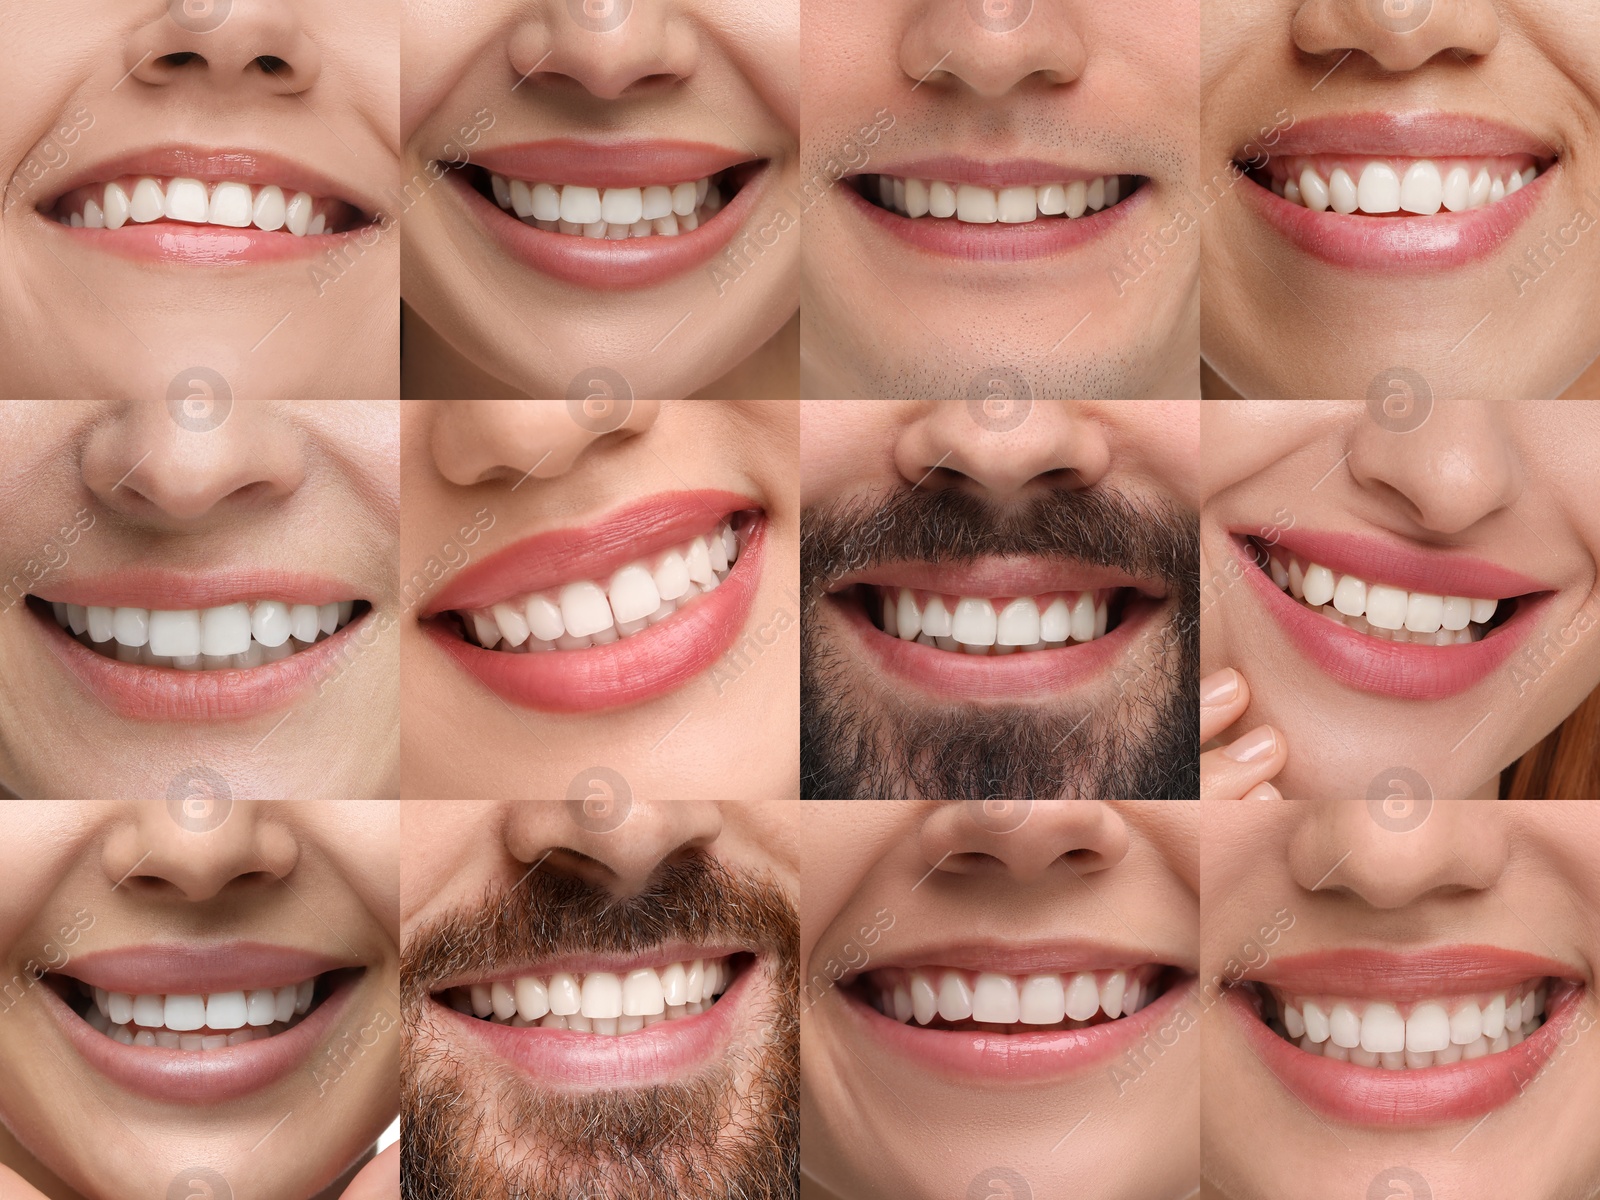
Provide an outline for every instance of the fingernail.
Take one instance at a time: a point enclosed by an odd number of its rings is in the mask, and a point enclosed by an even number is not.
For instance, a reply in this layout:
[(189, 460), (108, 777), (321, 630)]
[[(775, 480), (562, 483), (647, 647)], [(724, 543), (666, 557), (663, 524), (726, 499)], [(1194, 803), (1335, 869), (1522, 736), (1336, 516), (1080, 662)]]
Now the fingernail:
[(1205, 706), (1213, 706), (1229, 702), (1237, 696), (1239, 688), (1239, 675), (1233, 668), (1226, 668), (1203, 679), (1201, 683), (1201, 703)]
[(1270, 756), (1276, 751), (1276, 734), (1270, 726), (1261, 726), (1222, 749), (1223, 755), (1237, 762), (1246, 763)]
[(1254, 787), (1241, 798), (1245, 800), (1283, 800), (1282, 794), (1271, 783), (1263, 782)]

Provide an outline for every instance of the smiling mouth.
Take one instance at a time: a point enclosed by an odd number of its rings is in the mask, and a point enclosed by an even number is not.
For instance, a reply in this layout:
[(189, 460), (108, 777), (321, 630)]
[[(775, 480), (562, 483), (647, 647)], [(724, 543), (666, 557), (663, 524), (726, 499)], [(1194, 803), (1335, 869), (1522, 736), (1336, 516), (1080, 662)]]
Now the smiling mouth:
[(1327, 154), (1278, 156), (1255, 168), (1237, 161), (1235, 165), (1256, 183), (1289, 202), (1317, 212), (1331, 211), (1335, 214), (1412, 219), (1446, 213), (1459, 213), (1493, 205), (1527, 186), (1554, 165), (1556, 159), (1540, 159), (1528, 154), (1490, 157), (1411, 158)]
[(158, 610), (130, 607), (86, 606), (46, 601), (30, 594), (29, 607), (48, 617), (90, 651), (125, 664), (193, 671), (224, 670), (258, 667), (284, 659), (307, 649), (365, 615), (371, 606), (366, 600), (349, 600), (320, 605), (296, 604), (275, 600), (243, 602), (197, 610)]
[(1083, 1029), (1131, 1017), (1163, 994), (1172, 983), (1172, 971), (1155, 963), (1127, 970), (1016, 975), (939, 967), (883, 968), (862, 974), (850, 985), (855, 995), (887, 1018), (935, 1031), (978, 1032), (1013, 1035)]
[(358, 968), (324, 973), (293, 985), (205, 994), (184, 993), (138, 994), (110, 992), (69, 976), (55, 975), (56, 991), (72, 1011), (98, 1033), (125, 1046), (197, 1052), (221, 1050), (272, 1038), (293, 1029), (322, 1003), (345, 978), (361, 973)]
[(601, 240), (624, 240), (655, 237), (674, 237), (693, 231), (719, 213), (764, 166), (765, 160), (754, 160), (696, 179), (669, 181), (638, 187), (600, 187), (508, 178), (476, 166), (463, 167), (471, 187), (502, 210), (527, 225), (551, 233)]
[(1450, 596), (1408, 590), (1340, 573), (1251, 538), (1248, 542), (1257, 567), (1303, 607), (1364, 636), (1389, 642), (1440, 647), (1464, 645), (1482, 640), (1514, 616), (1523, 597), (1503, 599)]
[(1145, 178), (1134, 175), (1113, 175), (1038, 186), (1018, 186), (1001, 188), (867, 173), (850, 178), (849, 183), (871, 205), (910, 219), (948, 220), (968, 224), (1025, 224), (1056, 218), (1074, 220), (1112, 208), (1138, 190)]
[(618, 1037), (633, 1034), (661, 1023), (687, 1019), (711, 1010), (753, 957), (743, 953), (719, 957), (679, 961), (658, 968), (644, 967), (625, 972), (537, 972), (492, 981), (451, 987), (435, 994), (435, 999), (465, 1015), (484, 1022), (523, 1029), (534, 1028), (592, 1034), (599, 1037)]
[(282, 233), (287, 236), (302, 237), (343, 233), (369, 224), (372, 219), (344, 201), (272, 185), (255, 186), (238, 180), (142, 175), (129, 175), (76, 188), (41, 209), (46, 217), (73, 228), (117, 230), (125, 227), (161, 223)]
[(1446, 995), (1403, 1004), (1379, 1000), (1301, 994), (1258, 983), (1245, 984), (1245, 993), (1258, 1017), (1280, 1037), (1305, 1052), (1362, 1067), (1391, 1071), (1425, 1070), (1503, 1053), (1517, 1046), (1545, 1023), (1547, 1002), (1558, 980), (1535, 976), (1509, 988), (1466, 995)]
[(586, 579), (511, 597), (488, 608), (445, 610), (441, 624), (470, 644), (498, 652), (519, 653), (580, 650), (628, 639), (670, 620), (729, 578), (756, 513), (751, 509), (730, 515), (709, 531), (668, 550), (629, 562), (604, 580)]
[(991, 598), (937, 593), (918, 589), (862, 583), (834, 595), (843, 602), (861, 604), (871, 625), (888, 635), (944, 651), (974, 656), (1005, 656), (1019, 651), (1040, 651), (1093, 641), (1116, 629), (1135, 589), (1114, 588), (1091, 591), (1057, 591), (1032, 596)]

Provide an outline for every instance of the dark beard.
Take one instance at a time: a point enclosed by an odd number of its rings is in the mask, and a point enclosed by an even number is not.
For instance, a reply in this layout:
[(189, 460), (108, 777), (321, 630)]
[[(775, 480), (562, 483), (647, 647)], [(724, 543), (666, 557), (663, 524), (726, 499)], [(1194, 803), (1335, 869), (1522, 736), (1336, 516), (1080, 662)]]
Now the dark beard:
[[(718, 1200), (794, 1200), (798, 1195), (798, 918), (792, 903), (770, 879), (733, 874), (709, 856), (697, 855), (664, 866), (646, 891), (625, 899), (555, 871), (535, 869), (512, 890), (491, 892), (481, 905), (439, 918), (418, 931), (403, 954), (402, 1195), (407, 1200)], [(668, 941), (750, 944), (769, 966), (778, 1012), (767, 1026), (730, 1046), (726, 1059), (686, 1082), (595, 1093), (546, 1093), (511, 1067), (485, 1077), (468, 1077), (421, 1029), (432, 983), (460, 973), (578, 952), (640, 953)]]
[[(801, 796), (820, 799), (889, 798), (1189, 798), (1198, 797), (1198, 516), (1163, 502), (1137, 501), (1099, 487), (1080, 491), (1053, 490), (1005, 511), (957, 489), (903, 491), (881, 499), (853, 499), (802, 512)], [(950, 705), (939, 710), (913, 710), (864, 705), (851, 693), (849, 658), (822, 638), (813, 613), (832, 583), (855, 570), (904, 560), (959, 564), (991, 555), (1036, 557), (1120, 568), (1138, 577), (1160, 576), (1175, 604), (1172, 620), (1151, 629), (1133, 655), (1112, 705), (1101, 710), (1072, 707)]]

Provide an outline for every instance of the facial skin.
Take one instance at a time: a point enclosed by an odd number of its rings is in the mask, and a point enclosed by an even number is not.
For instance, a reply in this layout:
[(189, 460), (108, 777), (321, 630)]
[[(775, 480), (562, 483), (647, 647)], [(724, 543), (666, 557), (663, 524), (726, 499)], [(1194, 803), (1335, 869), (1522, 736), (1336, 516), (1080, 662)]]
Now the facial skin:
[[(1600, 395), (1600, 373), (1592, 365), (1600, 348), (1600, 243), (1580, 230), (1592, 227), (1599, 172), (1594, 155), (1600, 118), (1600, 25), (1536, 0), (1483, 0), (1390, 7), (1349, 0), (1212, 0), (1206, 7), (1202, 124), (1208, 199), (1202, 257), (1206, 302), (1202, 333), (1210, 396), (1307, 396), (1380, 394), (1549, 397)], [(1265, 155), (1294, 123), (1353, 114), (1430, 112), (1478, 117), (1511, 125), (1534, 138), (1558, 162), (1533, 213), (1493, 254), (1458, 268), (1365, 270), (1334, 266), (1299, 249), (1241, 199), (1254, 186), (1230, 161)]]
[[(597, 433), (574, 422), (566, 401), (408, 403), (403, 414), (406, 474), (404, 577), (420, 590), (408, 603), (417, 614), (465, 568), (530, 535), (585, 525), (650, 496), (696, 489), (724, 489), (759, 500), (769, 525), (756, 598), (737, 642), (715, 665), (656, 698), (588, 713), (514, 709), (434, 645), (414, 618), (404, 629), (406, 688), (404, 759), (407, 791), (418, 796), (481, 795), (535, 789), (547, 796), (565, 795), (582, 773), (599, 765), (619, 773), (634, 795), (740, 794), (770, 797), (793, 796), (797, 774), (797, 484), (794, 474), (796, 419), (794, 402), (740, 401), (635, 402), (614, 432)], [(740, 649), (760, 642), (760, 654)]]
[[(863, 6), (840, 0), (807, 0), (802, 51), (808, 84), (805, 118), (802, 384), (807, 397), (989, 395), (1054, 397), (1198, 395), (1198, 226), (1192, 190), (1196, 184), (1198, 5), (1190, 0), (1144, 0), (1111, 6), (1064, 0), (986, 7), (960, 0), (900, 0)], [(1148, 178), (1130, 218), (1109, 233), (1057, 255), (1011, 262), (973, 262), (912, 248), (862, 214), (842, 177), (943, 155), (993, 162), (1027, 157), (1093, 174), (1130, 174)], [(990, 29), (979, 18), (988, 9), (1024, 17), (1014, 28)]]
[[(807, 588), (802, 669), (802, 794), (819, 798), (935, 796), (1183, 796), (1195, 794), (1193, 556), (1198, 418), (1192, 402), (1039, 402), (1004, 416), (962, 401), (806, 401), (800, 451), (807, 536), (802, 565)], [(850, 575), (917, 562), (945, 567), (1037, 565), (1072, 572), (1096, 563), (1154, 581), (1159, 595), (1137, 600), (1155, 611), (1111, 667), (1081, 682), (1016, 697), (960, 697), (943, 686), (912, 685), (865, 653), (864, 638), (882, 633), (858, 628), (851, 615), (865, 604)]]
[[(377, 796), (397, 793), (395, 639), (377, 633), (392, 617), (398, 496), (393, 403), (380, 401), (242, 402), (210, 412), (227, 414), (215, 428), (184, 429), (162, 402), (13, 402), (0, 407), (0, 559), (7, 587), (0, 601), (0, 793), (30, 796), (165, 794), (179, 776), (199, 770), (222, 796)], [(374, 606), (359, 651), (288, 707), (238, 718), (173, 721), (136, 719), (120, 716), (65, 669), (22, 596), (31, 592), (50, 600), (52, 590), (89, 576), (148, 567), (200, 574), (263, 570), (323, 574)]]
[[(1362, 793), (1379, 774), (1402, 766), (1420, 774), (1433, 797), (1497, 797), (1497, 773), (1561, 722), (1600, 681), (1600, 647), (1593, 636), (1600, 533), (1594, 510), (1600, 497), (1590, 465), (1600, 440), (1600, 412), (1563, 402), (1438, 401), (1411, 432), (1393, 432), (1358, 402), (1237, 402), (1209, 403), (1203, 412), (1202, 675), (1233, 666), (1248, 683), (1251, 704), (1234, 728), (1238, 734), (1269, 723), (1287, 739), (1287, 764), (1273, 782), (1290, 799)], [(1438, 699), (1412, 700), (1350, 688), (1305, 659), (1261, 606), (1229, 540), (1229, 530), (1270, 535), (1273, 528), (1381, 535), (1416, 547), (1453, 549), (1532, 576), (1554, 593), (1521, 648), (1470, 689)]]
[[(798, 154), (797, 2), (667, 0), (606, 9), (627, 14), (608, 32), (592, 32), (572, 16), (582, 8), (563, 1), (465, 3), (460, 0), (411, 0), (404, 7), (402, 120), (412, 201), (405, 218), (406, 394), (425, 397), (593, 395), (595, 371), (608, 372), (607, 396), (795, 396), (798, 219), (793, 200)], [(712, 144), (769, 162), (753, 214), (729, 244), (729, 254), (748, 242), (760, 252), (713, 259), (659, 284), (611, 290), (565, 282), (509, 256), (435, 166), (526, 143), (565, 138), (593, 144), (662, 139)]]
[(1051, 1079), (957, 1082), (862, 1037), (834, 980), (842, 963), (853, 975), (913, 948), (927, 948), (972, 943), (1007, 948), (1072, 940), (1148, 947), (1152, 961), (1194, 970), (1197, 938), (1197, 812), (1179, 805), (1041, 801), (993, 823), (997, 812), (972, 802), (802, 802), (789, 817), (801, 847), (806, 905), (802, 927), (803, 1167), (809, 1199), (853, 1200), (892, 1195), (914, 1200), (966, 1194), (967, 1182), (1001, 1166), (1021, 1176), (1028, 1191), (1009, 1181), (1014, 1195), (1180, 1196), (1192, 1192), (1198, 1168), (1198, 1047), (1193, 1037), (1179, 1035), (1135, 1083), (1122, 1082), (1103, 1063)]
[[(381, 0), (233, 1), (222, 24), (203, 34), (173, 21), (167, 3), (95, 0), (71, 11), (10, 4), (0, 16), (0, 39), (14, 58), (0, 85), (0, 109), (9, 114), (0, 135), (0, 176), (8, 180), (0, 222), (0, 394), (12, 397), (180, 394), (284, 396), (391, 396), (396, 394), (398, 238), (370, 229), (333, 263), (320, 258), (221, 266), (152, 264), (90, 247), (38, 211), (80, 167), (136, 151), (184, 146), (279, 155), (340, 183), (343, 198), (369, 216), (384, 213), (398, 177), (397, 68), (392, 8)], [(282, 61), (270, 74), (258, 65), (263, 57)]]
[[(1328, 950), (1379, 949), (1401, 953), (1451, 945), (1485, 946), (1537, 955), (1568, 965), (1587, 987), (1574, 1029), (1592, 1028), (1594, 1020), (1595, 908), (1600, 899), (1600, 880), (1587, 849), (1600, 829), (1600, 809), (1589, 803), (1510, 802), (1492, 807), (1449, 800), (1389, 817), (1358, 800), (1307, 804), (1208, 806), (1203, 835), (1203, 979), (1236, 979), (1242, 964), (1261, 971), (1274, 959)], [(1399, 1166), (1421, 1175), (1430, 1193), (1472, 1200), (1507, 1194), (1552, 1197), (1590, 1195), (1600, 1164), (1589, 1129), (1600, 1098), (1594, 1037), (1568, 1033), (1560, 1050), (1512, 1101), (1486, 1118), (1388, 1130), (1321, 1116), (1286, 1091), (1242, 1037), (1234, 1015), (1216, 1004), (1204, 1018), (1206, 1099), (1203, 1114), (1207, 1197), (1248, 1200), (1289, 1193), (1312, 1200), (1364, 1194), (1371, 1180)], [(1261, 929), (1271, 929), (1275, 944), (1263, 944)]]
[[(155, 802), (8, 803), (0, 814), (0, 865), (8, 882), (0, 922), (7, 993), (0, 1025), (0, 1167), (8, 1167), (51, 1200), (165, 1194), (179, 1172), (206, 1168), (254, 1194), (275, 1197), (337, 1196), (398, 1108), (397, 812), (393, 803), (242, 802), (198, 816)], [(255, 942), (323, 954), (365, 969), (333, 1029), (302, 1070), (243, 1098), (207, 1104), (166, 1104), (122, 1089), (83, 1059), (47, 1007), (43, 990), (74, 974), (74, 961), (99, 951), (150, 945)], [(287, 1115), (273, 1142), (262, 1145), (262, 1132)], [(343, 1048), (365, 1034), (364, 1052), (351, 1056)], [(51, 971), (37, 983), (29, 962)]]
[[(483, 1200), (508, 1195), (587, 1196), (597, 1200), (706, 1200), (732, 1194), (759, 1200), (794, 1200), (796, 1193), (798, 1055), (796, 1021), (797, 839), (780, 806), (754, 802), (641, 801), (607, 807), (549, 802), (417, 802), (406, 805), (402, 923), (405, 951), (405, 1195)], [(716, 1002), (736, 1006), (727, 1043), (705, 1061), (666, 1069), (654, 1080), (603, 1080), (591, 1086), (532, 1066), (525, 1071), (485, 1049), (463, 1017), (429, 995), (450, 976), (479, 978), (561, 957), (608, 954), (639, 955), (677, 943), (748, 947), (736, 990)], [(599, 1038), (598, 1034), (512, 1029), (521, 1040)], [(625, 1037), (658, 1038), (658, 1026)]]

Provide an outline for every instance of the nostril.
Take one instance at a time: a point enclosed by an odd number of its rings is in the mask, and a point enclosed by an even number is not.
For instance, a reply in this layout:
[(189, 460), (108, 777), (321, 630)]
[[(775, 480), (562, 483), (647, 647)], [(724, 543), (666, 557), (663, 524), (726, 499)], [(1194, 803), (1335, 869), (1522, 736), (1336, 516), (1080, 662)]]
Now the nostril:
[(196, 52), (175, 52), (160, 57), (156, 60), (157, 64), (173, 68), (185, 66), (194, 61), (204, 62), (203, 57)]
[(260, 67), (263, 72), (270, 75), (275, 75), (289, 71), (289, 67), (286, 61), (276, 56), (268, 55), (258, 56), (254, 61), (256, 65)]

